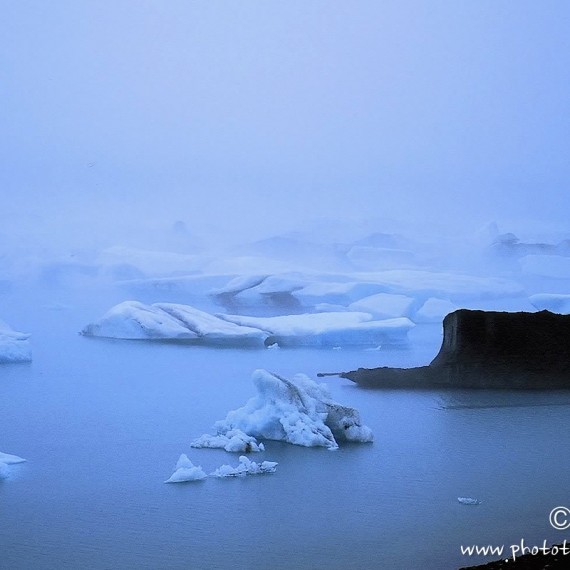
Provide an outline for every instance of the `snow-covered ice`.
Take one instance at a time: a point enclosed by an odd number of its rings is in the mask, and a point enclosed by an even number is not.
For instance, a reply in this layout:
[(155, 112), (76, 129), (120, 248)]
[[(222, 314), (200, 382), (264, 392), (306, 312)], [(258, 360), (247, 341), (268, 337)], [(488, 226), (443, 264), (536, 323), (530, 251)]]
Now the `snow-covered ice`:
[(239, 456), (239, 463), (236, 467), (226, 464), (221, 466), (211, 473), (211, 476), (220, 478), (241, 476), (274, 473), (276, 470), (278, 462), (264, 461), (260, 463), (256, 463), (245, 456)]
[(407, 342), (407, 333), (415, 325), (405, 317), (393, 319), (376, 320), (368, 313), (348, 311), (328, 313), (308, 313), (297, 315), (288, 315), (272, 317), (256, 317), (237, 315), (217, 315), (225, 320), (244, 326), (254, 327), (264, 331), (269, 335), (266, 344), (276, 343), (280, 346), (306, 346), (321, 347), (344, 346), (375, 346), (379, 344), (402, 344)]
[(198, 448), (219, 448), (229, 452), (258, 452), (266, 450), (263, 443), (258, 443), (255, 437), (246, 434), (242, 431), (238, 429), (234, 429), (226, 432), (215, 435), (205, 434), (191, 443), (191, 447)]
[(161, 310), (168, 314), (180, 322), (198, 336), (200, 340), (210, 344), (230, 343), (247, 344), (263, 346), (267, 335), (262, 331), (257, 328), (237, 325), (195, 308), (188, 305), (164, 303), (157, 303), (152, 306)]
[(546, 310), (562, 314), (570, 314), (570, 295), (566, 294), (536, 294), (529, 297), (531, 304), (539, 310)]
[(290, 380), (261, 369), (253, 373), (252, 379), (258, 393), (241, 408), (229, 412), (224, 420), (216, 422), (215, 428), (218, 435), (227, 435), (238, 429), (244, 433), (260, 439), (278, 440), (307, 447), (318, 446), (334, 449), (338, 448), (337, 441), (370, 442), (374, 439), (370, 429), (362, 424), (357, 410), (333, 401), (325, 385), (317, 383), (305, 375), (299, 374)]
[(151, 305), (146, 305), (136, 301), (126, 301), (113, 307), (100, 319), (88, 325), (83, 329), (82, 335), (126, 339), (170, 339), (183, 340), (196, 339), (198, 335), (185, 326), (182, 322), (159, 308)]
[(160, 303), (148, 305), (135, 301), (126, 301), (112, 308), (99, 320), (86, 326), (81, 333), (87, 336), (94, 336), (125, 339), (170, 340), (190, 340), (206, 344), (228, 344), (264, 346), (264, 342), (268, 335), (261, 330), (233, 324), (210, 314), (187, 305)]
[(30, 334), (18, 332), (14, 330), (4, 321), (0, 320), (0, 363), (21, 362), (27, 362), (32, 360), (31, 346), (29, 342)]
[(167, 483), (179, 483), (184, 482), (197, 481), (205, 479), (207, 475), (203, 470), (201, 466), (195, 466), (185, 454), (181, 454), (175, 467), (175, 471), (169, 479), (164, 482)]

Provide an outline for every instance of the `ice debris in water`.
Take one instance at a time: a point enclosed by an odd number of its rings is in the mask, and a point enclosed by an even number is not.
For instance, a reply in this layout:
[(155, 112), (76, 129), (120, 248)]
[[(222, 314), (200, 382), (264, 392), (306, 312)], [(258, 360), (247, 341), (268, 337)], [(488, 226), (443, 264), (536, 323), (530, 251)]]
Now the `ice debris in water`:
[(317, 383), (302, 373), (290, 380), (261, 369), (255, 371), (252, 378), (258, 394), (250, 399), (243, 407), (229, 412), (224, 420), (216, 422), (216, 436), (202, 436), (198, 441), (207, 441), (224, 436), (231, 441), (237, 430), (256, 438), (282, 441), (308, 447), (319, 446), (331, 449), (338, 449), (337, 441), (370, 442), (374, 439), (372, 431), (361, 423), (360, 416), (356, 409), (334, 402), (331, 398), (326, 385)]
[(467, 497), (458, 497), (458, 502), (465, 505), (480, 505), (481, 501), (475, 498)]
[(30, 334), (15, 331), (4, 321), (0, 320), (0, 363), (21, 362), (28, 362), (32, 360), (31, 348), (29, 341)]
[(173, 475), (164, 483), (176, 483), (194, 481), (205, 479), (208, 475), (203, 471), (201, 466), (194, 466), (186, 454), (182, 454), (178, 460)]
[(191, 443), (191, 447), (198, 448), (219, 448), (229, 452), (239, 452), (244, 453), (265, 451), (264, 443), (258, 443), (255, 437), (248, 435), (239, 429), (234, 429), (226, 432), (215, 435), (205, 434)]
[(0, 479), (7, 478), (9, 473), (9, 465), (21, 463), (26, 461), (26, 460), (18, 456), (4, 453), (0, 452)]
[(216, 469), (210, 476), (221, 478), (228, 477), (274, 473), (278, 464), (277, 462), (265, 461), (259, 464), (251, 460), (245, 456), (239, 456), (239, 464), (235, 467), (225, 464)]

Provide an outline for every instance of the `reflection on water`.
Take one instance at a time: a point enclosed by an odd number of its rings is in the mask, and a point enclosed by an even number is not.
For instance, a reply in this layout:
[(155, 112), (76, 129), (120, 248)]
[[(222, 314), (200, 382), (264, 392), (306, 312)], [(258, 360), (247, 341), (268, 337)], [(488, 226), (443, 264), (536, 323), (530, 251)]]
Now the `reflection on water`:
[[(373, 429), (376, 439), (373, 445), (346, 445), (336, 452), (271, 442), (255, 459), (279, 461), (278, 471), (274, 475), (182, 485), (163, 485), (181, 452), (210, 472), (223, 463), (237, 463), (237, 458), (219, 450), (191, 449), (188, 443), (255, 393), (249, 377), (254, 368), (264, 367), (284, 375), (384, 365), (409, 366), (429, 362), (439, 344), (436, 331), (414, 331), (417, 348), (397, 351), (256, 350), (210, 349), (178, 345), (84, 339), (75, 332), (112, 303), (100, 302), (101, 307), (70, 311), (31, 310), (19, 327), (33, 333), (34, 359), (33, 364), (0, 368), (0, 450), (26, 457), (29, 463), (11, 468), (11, 479), (0, 482), (0, 561), (8, 569), (146, 568), (215, 569), (258, 567), (284, 569), (436, 568), (445, 570), (478, 562), (460, 557), (460, 544), (560, 540), (547, 521), (551, 508), (568, 503), (567, 486), (570, 458), (567, 424), (570, 393), (379, 391), (361, 389), (343, 379), (328, 379), (334, 399), (360, 409), (363, 421)], [(459, 496), (477, 497), (483, 504), (470, 508), (456, 502)]]

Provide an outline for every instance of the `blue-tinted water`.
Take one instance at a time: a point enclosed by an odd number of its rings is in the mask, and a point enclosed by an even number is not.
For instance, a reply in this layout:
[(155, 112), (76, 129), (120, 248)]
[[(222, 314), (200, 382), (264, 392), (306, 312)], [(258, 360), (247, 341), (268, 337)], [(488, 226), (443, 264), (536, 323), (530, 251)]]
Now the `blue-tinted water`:
[[(0, 567), (8, 569), (224, 569), (234, 568), (321, 569), (450, 569), (482, 560), (460, 556), (460, 544), (512, 544), (524, 537), (528, 544), (562, 540), (568, 536), (551, 528), (547, 515), (554, 506), (569, 505), (570, 447), (568, 425), (570, 394), (546, 394), (378, 391), (361, 389), (342, 379), (327, 379), (335, 399), (359, 409), (365, 423), (373, 429), (376, 439), (373, 445), (348, 445), (335, 452), (268, 442), (266, 452), (252, 458), (279, 461), (278, 471), (273, 475), (175, 485), (163, 485), (181, 452), (210, 472), (223, 463), (237, 463), (237, 457), (220, 450), (193, 450), (188, 443), (254, 394), (249, 375), (261, 366), (285, 375), (341, 370), (384, 364), (412, 365), (429, 361), (438, 345), (437, 328), (413, 331), (413, 351), (256, 350), (208, 349), (177, 345), (86, 339), (76, 332), (113, 303), (88, 296), (71, 301), (72, 308), (53, 312), (41, 300), (28, 306), (6, 303), (1, 317), (33, 335), (33, 364), (0, 367), (0, 450), (28, 458), (28, 463), (11, 468), (11, 478), (0, 482)], [(458, 496), (473, 496), (484, 502), (478, 507), (459, 505)]]

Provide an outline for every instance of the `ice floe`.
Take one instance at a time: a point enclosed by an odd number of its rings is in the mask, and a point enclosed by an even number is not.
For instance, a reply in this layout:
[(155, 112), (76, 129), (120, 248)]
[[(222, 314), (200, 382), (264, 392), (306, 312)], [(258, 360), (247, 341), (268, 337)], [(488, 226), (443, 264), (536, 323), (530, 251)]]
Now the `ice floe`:
[(260, 330), (233, 324), (187, 305), (160, 303), (148, 305), (135, 301), (126, 301), (112, 308), (100, 319), (86, 326), (81, 333), (88, 336), (128, 339), (165, 340), (188, 340), (211, 344), (250, 344), (264, 346), (264, 342), (268, 335)]
[(197, 481), (205, 479), (207, 475), (203, 470), (201, 466), (195, 466), (185, 454), (182, 454), (178, 460), (173, 475), (164, 483), (179, 483), (184, 482)]
[(266, 450), (263, 443), (258, 443), (255, 437), (246, 434), (238, 429), (234, 429), (222, 434), (213, 435), (205, 434), (191, 443), (191, 447), (198, 448), (218, 448), (230, 452), (258, 452)]
[(372, 431), (361, 423), (360, 415), (357, 410), (333, 401), (325, 385), (317, 383), (305, 375), (299, 373), (290, 380), (259, 368), (253, 374), (252, 379), (258, 393), (242, 407), (229, 412), (224, 420), (215, 423), (216, 436), (229, 436), (236, 430), (259, 439), (279, 440), (293, 444), (308, 447), (318, 446), (333, 449), (339, 448), (337, 441), (370, 442), (374, 439)]
[(467, 497), (458, 497), (457, 501), (461, 504), (466, 505), (476, 506), (474, 505), (479, 505), (483, 502), (475, 498)]
[(316, 313), (270, 317), (251, 317), (238, 315), (212, 314), (199, 310), (189, 305), (166, 303), (145, 304), (135, 301), (126, 301), (112, 308), (100, 319), (83, 328), (82, 335), (124, 339), (169, 340), (181, 340), (210, 345), (249, 346), (307, 346), (320, 347), (343, 346), (375, 346), (379, 344), (401, 344), (407, 342), (407, 333), (414, 325), (408, 318), (376, 320), (368, 313), (350, 311), (329, 313)]
[(183, 340), (196, 339), (198, 335), (187, 327), (179, 320), (157, 307), (134, 301), (126, 301), (112, 308), (100, 319), (88, 325), (83, 329), (82, 334), (89, 336), (128, 339), (170, 339)]
[(18, 332), (14, 330), (4, 321), (0, 320), (0, 363), (21, 362), (27, 362), (32, 360), (31, 346), (29, 342), (30, 334)]
[(415, 325), (405, 317), (393, 319), (376, 320), (368, 313), (348, 311), (344, 312), (316, 313), (270, 317), (255, 317), (239, 315), (217, 315), (221, 318), (239, 325), (257, 328), (269, 334), (265, 344), (270, 345), (276, 343), (281, 347), (294, 346), (329, 347), (338, 346), (375, 346), (379, 344), (402, 344), (407, 342), (407, 333)]
[(226, 464), (222, 465), (209, 475), (220, 478), (273, 473), (275, 472), (278, 464), (277, 462), (268, 461), (264, 461), (260, 463), (256, 463), (245, 456), (239, 456), (239, 463), (236, 467)]

